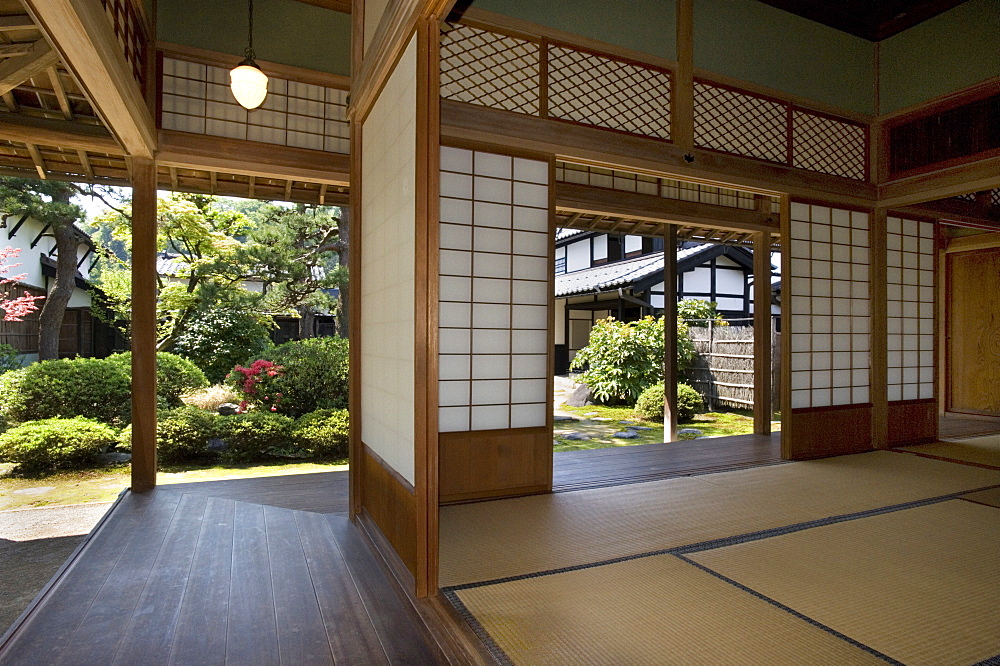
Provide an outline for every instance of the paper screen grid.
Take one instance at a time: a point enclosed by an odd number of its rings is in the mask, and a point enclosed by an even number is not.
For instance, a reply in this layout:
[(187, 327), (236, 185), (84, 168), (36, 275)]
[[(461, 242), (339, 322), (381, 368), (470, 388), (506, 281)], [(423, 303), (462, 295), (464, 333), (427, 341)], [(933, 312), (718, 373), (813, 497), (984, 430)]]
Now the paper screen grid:
[(551, 397), (547, 395), (550, 276), (552, 269), (548, 177), (549, 163), (484, 152), (445, 147), (441, 149), (439, 368), (439, 430), (444, 432), (545, 426)]
[(867, 214), (821, 206), (793, 203), (791, 209), (789, 250), (791, 302), (791, 384), (793, 409), (825, 406), (869, 403), (870, 370), (869, 220)]
[(934, 331), (935, 309), (934, 266), (934, 223), (889, 216), (887, 220), (887, 336), (888, 401), (896, 401), (934, 398)]

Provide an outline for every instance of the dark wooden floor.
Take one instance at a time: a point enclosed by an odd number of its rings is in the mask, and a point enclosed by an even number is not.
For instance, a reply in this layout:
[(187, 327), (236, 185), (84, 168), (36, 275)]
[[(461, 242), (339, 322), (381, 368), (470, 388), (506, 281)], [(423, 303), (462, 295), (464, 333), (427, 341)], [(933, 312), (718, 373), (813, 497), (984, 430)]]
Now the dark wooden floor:
[(1000, 433), (1000, 418), (995, 417), (946, 413), (939, 421), (939, 438), (944, 439), (958, 439)]
[[(126, 494), (27, 620), (17, 628), (0, 651), (2, 664), (398, 664), (434, 664), (447, 662), (415, 610), (379, 562), (354, 525), (338, 513), (324, 514), (212, 495), (211, 485), (232, 495), (249, 496), (236, 485), (213, 481), (193, 490), (168, 485), (141, 495)], [(321, 483), (321, 475), (313, 474), (310, 480)]]
[(314, 473), (186, 483), (160, 485), (164, 490), (244, 501), (302, 511), (348, 515), (348, 471)]
[(553, 486), (556, 491), (573, 490), (717, 471), (727, 470), (780, 462), (781, 439), (778, 431), (769, 436), (747, 435), (718, 438), (687, 440), (662, 444), (651, 444), (601, 449), (554, 453)]

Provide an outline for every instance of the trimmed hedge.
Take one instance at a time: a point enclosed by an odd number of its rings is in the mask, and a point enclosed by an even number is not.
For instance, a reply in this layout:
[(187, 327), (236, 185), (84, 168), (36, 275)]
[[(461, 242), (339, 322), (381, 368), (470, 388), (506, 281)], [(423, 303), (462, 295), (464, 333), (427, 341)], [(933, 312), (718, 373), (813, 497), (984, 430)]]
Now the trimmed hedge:
[[(158, 462), (165, 464), (174, 464), (188, 462), (209, 462), (217, 457), (218, 453), (209, 448), (210, 439), (218, 437), (219, 428), (217, 415), (192, 407), (183, 407), (159, 412), (157, 418), (157, 446)], [(132, 429), (129, 425), (120, 434), (118, 444), (119, 449), (131, 451)]]
[(223, 461), (238, 463), (265, 460), (272, 456), (291, 457), (306, 457), (294, 444), (292, 433), (294, 423), (293, 419), (283, 415), (266, 412), (248, 412), (250, 413), (219, 417), (219, 436), (227, 443), (221, 454)]
[(0, 436), (0, 459), (18, 464), (18, 471), (32, 473), (63, 469), (71, 469), (85, 466), (94, 462), (97, 455), (116, 444), (116, 432), (110, 427), (91, 419), (78, 417), (69, 419), (57, 418), (34, 421), (15, 426)]
[[(193, 362), (175, 354), (164, 352), (156, 352), (157, 368), (157, 395), (160, 408), (173, 408), (183, 406), (181, 396), (208, 387), (209, 383), (204, 374)], [(131, 382), (131, 352), (122, 352), (107, 357), (105, 361), (120, 369)]]
[[(661, 382), (647, 387), (640, 395), (635, 406), (636, 414), (645, 420), (663, 421), (664, 387)], [(688, 385), (679, 383), (677, 387), (677, 403), (678, 421), (689, 421), (702, 406), (702, 399), (696, 390)]]
[(295, 424), (293, 435), (298, 444), (309, 454), (314, 457), (324, 459), (348, 457), (349, 424), (349, 418), (347, 409), (328, 409), (316, 411), (306, 414), (299, 418)]
[(81, 416), (114, 425), (126, 423), (130, 420), (131, 400), (130, 380), (117, 366), (102, 359), (88, 358), (74, 358), (36, 362), (24, 368), (0, 374), (0, 412), (9, 422), (24, 422), (55, 418), (70, 418)]

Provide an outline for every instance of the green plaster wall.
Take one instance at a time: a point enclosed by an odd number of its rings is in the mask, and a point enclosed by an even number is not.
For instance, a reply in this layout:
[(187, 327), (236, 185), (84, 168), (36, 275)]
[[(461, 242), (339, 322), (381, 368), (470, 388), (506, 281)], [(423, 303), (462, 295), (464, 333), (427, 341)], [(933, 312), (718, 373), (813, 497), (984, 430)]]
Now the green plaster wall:
[(859, 112), (870, 113), (874, 112), (874, 43), (847, 34), (753, 0), (694, 0), (694, 66)]
[(676, 60), (676, 26), (675, 19), (676, 3), (671, 0), (631, 0), (627, 2), (603, 0), (475, 0), (473, 7), (528, 21), (552, 28), (672, 60)]
[[(350, 75), (351, 16), (292, 0), (257, 0), (254, 4), (254, 47), (258, 59), (335, 74)], [(247, 46), (247, 8), (245, 3), (231, 0), (200, 0), (193, 2), (182, 0), (158, 0), (157, 35), (160, 40), (242, 56)]]
[(929, 20), (883, 41), (880, 46), (880, 86), (881, 112), (886, 113), (972, 85), (988, 78), (1000, 76), (1000, 3), (996, 0), (971, 0)]

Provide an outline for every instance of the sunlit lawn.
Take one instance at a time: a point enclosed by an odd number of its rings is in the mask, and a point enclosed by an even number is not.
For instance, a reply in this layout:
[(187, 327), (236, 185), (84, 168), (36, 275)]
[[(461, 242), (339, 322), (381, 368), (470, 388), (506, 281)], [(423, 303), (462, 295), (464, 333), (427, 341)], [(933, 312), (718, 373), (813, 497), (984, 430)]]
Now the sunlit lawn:
[[(663, 442), (663, 423), (646, 421), (637, 418), (632, 407), (613, 407), (598, 405), (590, 405), (583, 407), (571, 407), (563, 405), (560, 409), (584, 420), (577, 422), (555, 422), (554, 452), (618, 447)], [(690, 420), (678, 423), (678, 429), (695, 428), (701, 431), (702, 435), (690, 434), (679, 435), (679, 439), (693, 439), (697, 437), (719, 437), (749, 434), (753, 432), (753, 414), (751, 410), (729, 410), (721, 412), (709, 412), (697, 414)], [(627, 421), (633, 424), (653, 428), (647, 431), (638, 431), (639, 437), (635, 439), (614, 439), (613, 434), (623, 430), (628, 426), (619, 421)], [(575, 431), (590, 436), (591, 440), (578, 440), (566, 439), (565, 435)], [(593, 421), (594, 418), (611, 418), (611, 421)], [(778, 430), (781, 424), (773, 423), (772, 429)]]
[[(23, 478), (7, 474), (0, 476), (0, 510), (111, 501), (130, 484), (130, 470), (127, 464), (108, 468), (61, 472), (48, 475)], [(158, 473), (157, 482), (164, 485), (200, 481), (286, 475), (347, 470), (347, 459), (320, 463), (306, 462), (238, 465), (222, 466), (166, 466)]]

